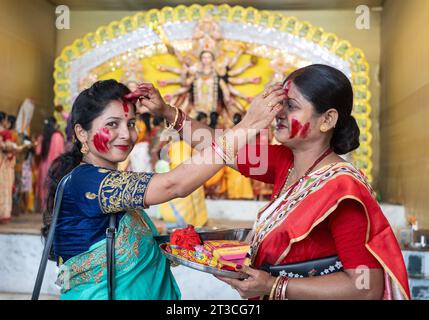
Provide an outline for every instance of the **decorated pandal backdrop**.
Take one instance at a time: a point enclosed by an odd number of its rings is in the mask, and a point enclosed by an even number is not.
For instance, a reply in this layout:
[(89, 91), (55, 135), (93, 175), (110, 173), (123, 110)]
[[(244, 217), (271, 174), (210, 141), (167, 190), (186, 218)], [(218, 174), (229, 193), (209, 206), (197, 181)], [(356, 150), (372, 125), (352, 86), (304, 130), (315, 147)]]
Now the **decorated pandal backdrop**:
[(353, 47), (350, 42), (309, 23), (281, 13), (262, 11), (252, 8), (205, 5), (194, 5), (187, 7), (182, 5), (174, 8), (166, 7), (160, 10), (155, 9), (135, 14), (101, 27), (74, 41), (72, 45), (65, 47), (55, 62), (55, 104), (64, 106), (65, 111), (70, 111), (74, 100), (80, 91), (88, 87), (95, 81), (113, 78), (130, 86), (143, 81), (155, 83), (167, 101), (182, 108), (193, 117), (200, 111), (209, 114), (214, 111), (220, 113), (220, 123), (227, 128), (231, 126), (234, 113), (244, 114), (253, 96), (263, 91), (267, 84), (282, 80), (295, 69), (316, 63), (331, 65), (345, 73), (352, 82), (355, 97), (353, 113), (361, 130), (360, 147), (348, 156), (372, 181), (372, 159), (371, 112), (369, 84), (369, 66), (362, 50)]

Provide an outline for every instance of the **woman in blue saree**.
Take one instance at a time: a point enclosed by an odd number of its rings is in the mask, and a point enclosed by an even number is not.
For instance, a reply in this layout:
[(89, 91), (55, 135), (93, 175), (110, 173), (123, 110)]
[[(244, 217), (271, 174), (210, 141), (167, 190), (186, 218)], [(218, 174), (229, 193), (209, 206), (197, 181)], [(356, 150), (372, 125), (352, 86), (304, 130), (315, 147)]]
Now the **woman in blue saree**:
[[(109, 222), (109, 214), (116, 214), (114, 299), (180, 299), (180, 291), (170, 270), (170, 265), (159, 249), (154, 237), (158, 232), (144, 210), (146, 207), (189, 195), (224, 166), (226, 159), (230, 157), (261, 129), (267, 127), (281, 109), (279, 104), (285, 97), (281, 87), (267, 96), (260, 96), (255, 99), (243, 121), (223, 135), (224, 139), (235, 139), (238, 143), (228, 147), (214, 140), (212, 145), (169, 172), (156, 174), (117, 171), (117, 164), (125, 160), (132, 149), (137, 139), (137, 133), (134, 126), (136, 113), (135, 98), (126, 86), (113, 80), (97, 82), (79, 94), (74, 103), (71, 114), (71, 124), (74, 130), (74, 143), (72, 149), (55, 160), (50, 170), (50, 189), (48, 197), (48, 209), (44, 215), (44, 233), (49, 229), (55, 191), (60, 180), (71, 171), (71, 177), (65, 185), (54, 240), (54, 254), (60, 269), (58, 280), (61, 290), (61, 299), (108, 299), (107, 285), (106, 232)], [(145, 92), (144, 85), (138, 98), (157, 105), (165, 104), (158, 91), (148, 84)], [(177, 115), (170, 127), (180, 131), (187, 116), (175, 108)]]

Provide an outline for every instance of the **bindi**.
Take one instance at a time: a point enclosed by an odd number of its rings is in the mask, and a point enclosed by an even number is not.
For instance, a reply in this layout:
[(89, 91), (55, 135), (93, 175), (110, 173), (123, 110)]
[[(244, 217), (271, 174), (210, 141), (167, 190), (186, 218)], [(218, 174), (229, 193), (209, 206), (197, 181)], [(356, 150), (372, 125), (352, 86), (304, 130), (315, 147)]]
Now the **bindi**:
[(109, 129), (105, 128), (101, 128), (94, 136), (93, 141), (95, 147), (98, 152), (103, 153), (107, 153), (109, 150), (108, 144), (110, 140), (110, 133)]
[(125, 117), (128, 117), (129, 109), (129, 108), (128, 104), (126, 100), (124, 100), (122, 106), (123, 104), (123, 109), (125, 113)]

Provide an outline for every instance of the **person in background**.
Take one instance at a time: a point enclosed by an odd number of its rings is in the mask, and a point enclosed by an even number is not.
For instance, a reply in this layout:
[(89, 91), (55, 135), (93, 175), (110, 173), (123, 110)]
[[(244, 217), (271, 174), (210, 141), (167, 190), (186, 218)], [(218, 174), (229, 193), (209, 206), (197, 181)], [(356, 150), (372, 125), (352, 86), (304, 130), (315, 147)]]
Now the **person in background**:
[[(212, 178), (205, 182), (204, 187), (206, 196), (211, 199), (219, 199), (224, 198), (227, 190), (225, 176), (226, 168), (222, 167)], [(221, 126), (219, 122), (219, 113), (215, 112), (210, 112), (210, 122), (208, 126), (214, 130), (217, 129), (221, 129)], [(198, 121), (203, 124), (205, 123)]]
[[(20, 204), (21, 176), (22, 172), (22, 168), (23, 152), (14, 152), (13, 156), (14, 156), (15, 160), (14, 169), (14, 181), (12, 189), (12, 197), (13, 201), (12, 206), (12, 215), (17, 216), (22, 212), (19, 210)], [(13, 115), (7, 115), (6, 120), (6, 131), (10, 132), (11, 140), (13, 143), (22, 145), (23, 141), (22, 137), (18, 133), (15, 126), (17, 118)]]
[(8, 118), (6, 114), (0, 111), (0, 192), (0, 224), (7, 224), (11, 219), (13, 204), (13, 190), (15, 179), (15, 172), (16, 154), (26, 149), (25, 145), (18, 146), (14, 140), (14, 134), (10, 127), (13, 125), (13, 117)]
[(8, 120), (8, 116), (6, 113), (2, 112), (0, 112), (0, 132), (3, 138), (3, 141), (13, 141), (13, 135), (11, 130), (10, 129), (10, 123)]
[(24, 136), (24, 145), (31, 145), (23, 154), (23, 161), (22, 165), (20, 189), (19, 191), (20, 193), (19, 200), (20, 198), (19, 207), (19, 211), (25, 213), (32, 212), (34, 209), (34, 201), (32, 201), (34, 196), (33, 189), (33, 164), (35, 149), (30, 138), (28, 136)]
[(162, 147), (168, 142), (166, 141), (161, 141), (161, 134), (163, 130), (163, 123), (164, 119), (161, 117), (156, 117), (156, 115), (153, 119), (149, 137), (148, 137), (150, 145), (150, 150), (151, 164), (154, 169), (156, 167), (157, 163), (160, 159), (160, 154)]
[(39, 137), (36, 150), (36, 154), (40, 155), (36, 192), (36, 197), (39, 209), (44, 210), (46, 206), (46, 200), (48, 189), (46, 185), (46, 181), (49, 169), (53, 161), (64, 152), (64, 138), (62, 133), (60, 132), (55, 118), (51, 116), (44, 121), (44, 125), (43, 134)]
[(151, 128), (150, 125), (150, 114), (148, 113), (138, 114), (135, 126), (137, 133), (137, 140), (135, 145), (126, 160), (118, 165), (118, 170), (138, 172), (152, 172), (153, 170), (149, 149), (149, 139), (148, 139)]
[[(208, 218), (208, 214), (206, 205), (204, 188), (201, 186), (186, 197), (174, 199), (166, 203), (162, 203), (159, 207), (159, 213), (166, 225), (167, 228), (185, 228), (188, 224), (197, 227), (203, 227), (207, 222)], [(193, 156), (193, 150), (190, 145), (181, 139), (173, 139), (168, 147), (169, 171), (174, 169)]]
[[(11, 219), (12, 205), (12, 191), (14, 179), (13, 171), (15, 162), (14, 161), (14, 157), (10, 157), (10, 153), (12, 150), (11, 146), (5, 139), (4, 135), (2, 134), (3, 130), (0, 133), (0, 191), (0, 224), (4, 224), (8, 223)], [(2, 116), (0, 113), (0, 117)]]
[(0, 112), (0, 132), (4, 130), (5, 128), (6, 113), (2, 112)]
[(204, 112), (199, 111), (197, 114), (196, 119), (199, 122), (205, 124), (203, 125), (207, 125), (209, 124), (208, 121), (208, 117), (206, 113)]
[(16, 130), (15, 129), (16, 117), (12, 115), (7, 115), (5, 123), (6, 129), (10, 131), (12, 137), (12, 141), (17, 142), (18, 140), (18, 135)]
[[(250, 179), (242, 175), (237, 171), (229, 167), (225, 167), (225, 175), (227, 195), (227, 199), (247, 199), (249, 200), (254, 198), (252, 184)], [(243, 116), (239, 113), (235, 113), (233, 117), (233, 121), (234, 125), (236, 125), (241, 122)]]

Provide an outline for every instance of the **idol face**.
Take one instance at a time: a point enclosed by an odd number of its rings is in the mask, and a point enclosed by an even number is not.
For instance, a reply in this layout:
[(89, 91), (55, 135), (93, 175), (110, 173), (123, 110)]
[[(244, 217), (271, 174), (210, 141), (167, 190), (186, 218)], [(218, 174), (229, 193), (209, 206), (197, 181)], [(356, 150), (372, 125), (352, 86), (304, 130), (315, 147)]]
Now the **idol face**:
[(116, 164), (125, 160), (131, 151), (135, 144), (137, 139), (137, 132), (135, 126), (136, 120), (134, 108), (129, 102), (124, 102), (120, 100), (113, 100), (105, 108), (102, 114), (93, 121), (91, 129), (88, 132), (87, 144), (89, 148), (89, 152), (94, 159), (99, 159), (101, 163), (107, 162)]
[(212, 64), (214, 60), (213, 55), (209, 52), (203, 52), (201, 55), (201, 63), (204, 65), (210, 65)]

